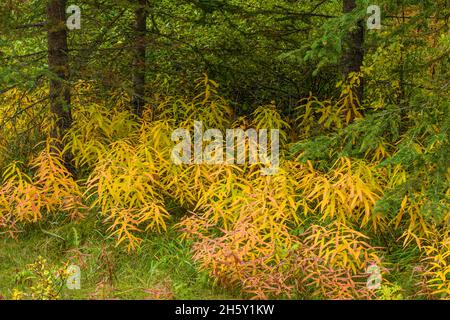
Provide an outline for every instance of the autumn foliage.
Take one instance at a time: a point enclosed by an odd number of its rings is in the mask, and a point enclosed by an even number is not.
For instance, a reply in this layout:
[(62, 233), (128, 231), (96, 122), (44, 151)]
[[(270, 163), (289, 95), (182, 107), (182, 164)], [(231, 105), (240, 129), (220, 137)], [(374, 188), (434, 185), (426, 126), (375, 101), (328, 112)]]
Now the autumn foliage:
[[(348, 127), (356, 130), (364, 117), (352, 92), (352, 85), (362, 75), (355, 75), (348, 84), (338, 84), (342, 93), (335, 99), (321, 101), (312, 95), (300, 102), (295, 115), (288, 117), (281, 115), (273, 104), (259, 107), (250, 117), (235, 117), (226, 99), (219, 95), (217, 83), (205, 77), (198, 81), (195, 96), (155, 96), (151, 107), (141, 120), (137, 120), (125, 107), (128, 102), (126, 93), (110, 97), (111, 101), (81, 98), (75, 102), (73, 126), (64, 138), (65, 150), (57, 149), (60, 144), (49, 138), (26, 154), (26, 161), (8, 163), (7, 155), (2, 158), (3, 177), (0, 194), (0, 225), (2, 234), (18, 237), (25, 226), (53, 218), (57, 215), (73, 220), (82, 219), (87, 215), (96, 215), (104, 222), (111, 237), (130, 251), (137, 250), (146, 232), (160, 232), (175, 227), (192, 249), (192, 258), (220, 285), (239, 288), (253, 298), (298, 297), (337, 299), (362, 299), (383, 298), (383, 293), (367, 289), (367, 267), (374, 263), (382, 269), (384, 286), (390, 287), (389, 274), (393, 267), (388, 239), (406, 248), (418, 248), (417, 269), (422, 270), (417, 279), (420, 292), (435, 297), (448, 298), (450, 294), (449, 265), (450, 246), (448, 234), (448, 204), (449, 188), (437, 201), (442, 210), (434, 216), (428, 216), (437, 200), (428, 193), (434, 181), (425, 177), (419, 185), (406, 189), (406, 185), (415, 175), (405, 164), (395, 160), (402, 148), (382, 142), (364, 147), (359, 155), (313, 148), (305, 141), (314, 131), (335, 132), (336, 128)], [(169, 159), (174, 143), (170, 138), (171, 132), (179, 127), (191, 129), (194, 120), (200, 120), (210, 128), (270, 128), (282, 130), (282, 155), (280, 171), (272, 176), (260, 175), (260, 164), (246, 165), (176, 165)], [(64, 166), (64, 155), (67, 151), (74, 156), (73, 162), (79, 174), (76, 178)], [(440, 140), (431, 145), (414, 147), (414, 152), (425, 154), (439, 148)], [(76, 89), (82, 92), (93, 92), (96, 87), (90, 82), (79, 82)], [(175, 219), (168, 208), (174, 204), (185, 212), (182, 219)], [(10, 103), (16, 98), (17, 92), (11, 92), (2, 103)], [(40, 133), (46, 136), (47, 126), (43, 122)], [(303, 138), (300, 142), (293, 141), (291, 136)], [(23, 115), (23, 121), (35, 116)], [(324, 140), (323, 144), (337, 143)], [(444, 172), (448, 180), (450, 171)]]

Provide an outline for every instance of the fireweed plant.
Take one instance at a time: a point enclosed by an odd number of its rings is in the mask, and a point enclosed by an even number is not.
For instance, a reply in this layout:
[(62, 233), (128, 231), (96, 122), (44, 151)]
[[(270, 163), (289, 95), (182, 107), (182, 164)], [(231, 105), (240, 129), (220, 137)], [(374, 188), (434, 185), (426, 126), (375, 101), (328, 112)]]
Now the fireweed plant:
[[(409, 168), (397, 160), (403, 149), (381, 142), (365, 146), (362, 157), (339, 151), (330, 154), (326, 147), (339, 142), (332, 137), (315, 147), (307, 139), (300, 143), (290, 143), (288, 133), (298, 129), (298, 135), (306, 138), (314, 130), (329, 130), (347, 125), (343, 142), (360, 129), (363, 121), (377, 121), (364, 118), (352, 93), (352, 85), (360, 75), (355, 74), (348, 83), (338, 84), (342, 92), (336, 100), (321, 101), (313, 96), (300, 102), (296, 116), (288, 119), (279, 114), (273, 104), (257, 108), (250, 118), (235, 118), (227, 101), (218, 94), (218, 84), (206, 77), (197, 82), (197, 95), (190, 99), (183, 97), (157, 97), (154, 108), (156, 116), (146, 112), (139, 122), (123, 107), (127, 103), (126, 92), (111, 98), (116, 106), (109, 112), (101, 100), (76, 100), (73, 125), (64, 138), (65, 150), (58, 150), (50, 139), (38, 147), (41, 151), (33, 156), (30, 162), (13, 162), (5, 166), (0, 196), (0, 225), (4, 233), (16, 238), (24, 226), (62, 214), (71, 220), (83, 219), (90, 212), (97, 212), (119, 245), (124, 245), (131, 251), (138, 249), (144, 232), (163, 232), (174, 222), (166, 206), (168, 198), (186, 210), (186, 216), (174, 225), (192, 248), (193, 257), (201, 269), (207, 270), (213, 279), (225, 286), (236, 287), (256, 298), (305, 296), (333, 299), (380, 298), (380, 292), (367, 286), (368, 266), (377, 265), (384, 276), (382, 286), (393, 286), (387, 279), (392, 265), (385, 260), (386, 250), (381, 240), (388, 234), (396, 235), (406, 248), (413, 246), (419, 248), (422, 258), (418, 263), (424, 270), (419, 279), (430, 295), (444, 296), (449, 293), (448, 269), (448, 214), (445, 197), (436, 203), (444, 211), (433, 218), (423, 214), (436, 200), (427, 196), (426, 188), (434, 182), (429, 175), (416, 190), (405, 192), (405, 183), (412, 178)], [(179, 148), (173, 136), (190, 136), (200, 121), (202, 126), (218, 137), (213, 152), (222, 156), (198, 160), (189, 143)], [(262, 129), (279, 130), (274, 141), (279, 144), (279, 168), (268, 175), (264, 173), (267, 157), (259, 161), (258, 130)], [(64, 167), (64, 153), (70, 151), (79, 173), (78, 180)], [(227, 144), (220, 138), (235, 132), (244, 138), (241, 143)], [(95, 89), (91, 83), (79, 82), (76, 87), (81, 91), (88, 92)], [(240, 161), (226, 162), (226, 155), (235, 155), (231, 148), (241, 152)], [(12, 103), (18, 92), (12, 91), (3, 97), (2, 103)], [(174, 160), (173, 153), (187, 147), (184, 154)], [(438, 151), (442, 142), (436, 142), (429, 152)], [(416, 152), (423, 154), (426, 150), (418, 146)], [(39, 93), (29, 99), (38, 99)], [(320, 120), (313, 124), (312, 117)], [(199, 150), (209, 150), (202, 145)], [(439, 218), (442, 224), (434, 222)]]

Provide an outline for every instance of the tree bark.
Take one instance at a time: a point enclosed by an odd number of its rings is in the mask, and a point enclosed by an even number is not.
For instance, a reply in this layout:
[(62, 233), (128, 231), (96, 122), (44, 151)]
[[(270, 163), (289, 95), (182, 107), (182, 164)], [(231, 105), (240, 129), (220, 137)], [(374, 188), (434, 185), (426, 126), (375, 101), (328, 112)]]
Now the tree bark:
[[(51, 75), (50, 82), (50, 108), (55, 120), (51, 133), (52, 137), (57, 139), (57, 149), (62, 149), (61, 141), (67, 131), (72, 126), (71, 101), (70, 87), (68, 83), (70, 71), (69, 63), (66, 22), (66, 0), (48, 0), (47, 7), (48, 31), (48, 64)], [(64, 158), (66, 167), (75, 175), (75, 170), (71, 164), (73, 156), (69, 153), (65, 153)]]
[(133, 64), (133, 72), (132, 77), (133, 85), (132, 108), (133, 113), (138, 117), (142, 117), (145, 103), (145, 85), (146, 53), (146, 40), (147, 28), (146, 24), (148, 15), (146, 6), (147, 4), (147, 0), (135, 0), (139, 6), (135, 12), (135, 19), (134, 26), (135, 30)]
[[(360, 20), (357, 24), (357, 28), (354, 30), (348, 33), (345, 39), (345, 46), (342, 58), (342, 64), (343, 74), (346, 80), (350, 73), (355, 72), (359, 72), (363, 64), (364, 54), (363, 43), (364, 45), (364, 21)], [(343, 0), (343, 12), (348, 13), (352, 12), (356, 7), (356, 0)], [(361, 104), (363, 103), (364, 84), (361, 78), (361, 85), (356, 89), (356, 93)]]
[(72, 122), (72, 118), (70, 106), (70, 88), (67, 82), (69, 79), (69, 63), (65, 12), (66, 0), (49, 0), (47, 8), (48, 26), (48, 60), (49, 70), (52, 75), (50, 81), (50, 96), (51, 110), (56, 118), (56, 124), (53, 130), (52, 135), (57, 138), (61, 138), (70, 127)]

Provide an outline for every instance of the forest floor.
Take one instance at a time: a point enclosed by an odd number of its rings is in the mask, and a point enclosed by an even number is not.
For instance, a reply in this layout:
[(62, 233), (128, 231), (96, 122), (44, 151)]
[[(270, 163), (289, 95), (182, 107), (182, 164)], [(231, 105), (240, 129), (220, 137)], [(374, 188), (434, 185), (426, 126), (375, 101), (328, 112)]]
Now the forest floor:
[[(180, 233), (173, 226), (174, 220), (166, 232), (159, 234), (151, 233), (144, 237), (140, 247), (136, 252), (127, 252), (125, 245), (116, 246), (118, 240), (104, 236), (108, 233), (105, 226), (94, 214), (77, 223), (66, 223), (62, 221), (44, 222), (30, 226), (16, 239), (0, 236), (0, 300), (13, 298), (14, 289), (27, 293), (33, 284), (22, 281), (27, 275), (28, 266), (37, 261), (41, 257), (47, 260), (47, 270), (51, 272), (61, 268), (65, 270), (70, 265), (78, 265), (81, 270), (81, 290), (70, 290), (64, 283), (59, 294), (60, 299), (76, 300), (93, 299), (144, 299), (219, 300), (247, 299), (237, 290), (227, 289), (223, 286), (214, 283), (206, 272), (200, 271), (192, 259), (192, 253), (188, 243), (180, 239)], [(401, 263), (391, 264), (389, 280), (401, 286), (393, 288), (387, 287), (384, 294), (389, 300), (414, 296), (415, 284), (412, 267), (416, 262), (409, 252), (400, 247), (392, 247), (386, 259), (393, 261), (401, 261)]]
[(40, 256), (47, 260), (50, 269), (72, 264), (78, 265), (81, 269), (81, 290), (70, 290), (64, 285), (60, 293), (61, 299), (227, 299), (240, 299), (239, 293), (224, 289), (212, 282), (207, 274), (199, 271), (192, 261), (188, 245), (179, 239), (179, 234), (170, 227), (168, 232), (161, 234), (153, 234), (144, 239), (139, 250), (134, 253), (128, 253), (121, 247), (116, 247), (116, 239), (107, 239), (104, 235), (104, 227), (93, 218), (77, 223), (71, 223), (58, 227), (58, 223), (36, 226), (22, 235), (17, 240), (2, 238), (0, 242), (0, 297), (10, 298), (14, 288), (18, 287), (18, 275), (26, 270), (28, 265), (35, 262)]

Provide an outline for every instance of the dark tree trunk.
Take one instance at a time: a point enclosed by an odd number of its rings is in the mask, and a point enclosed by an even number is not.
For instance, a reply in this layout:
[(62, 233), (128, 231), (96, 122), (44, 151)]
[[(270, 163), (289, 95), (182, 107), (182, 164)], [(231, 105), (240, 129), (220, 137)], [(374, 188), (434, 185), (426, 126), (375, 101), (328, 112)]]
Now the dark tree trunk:
[[(343, 74), (346, 79), (351, 72), (359, 72), (363, 64), (364, 54), (363, 43), (364, 45), (364, 20), (359, 20), (358, 24), (356, 29), (348, 33), (346, 37), (344, 47), (345, 45), (344, 52), (342, 58), (342, 64)], [(352, 12), (356, 7), (356, 0), (343, 0), (343, 12), (348, 13)], [(364, 85), (361, 80), (361, 85), (357, 89), (357, 95), (361, 104), (363, 103), (363, 99)]]
[(134, 41), (133, 70), (133, 76), (132, 74), (133, 84), (132, 110), (135, 115), (139, 117), (142, 117), (144, 105), (145, 105), (145, 72), (146, 66), (145, 62), (146, 56), (146, 36), (147, 30), (146, 23), (148, 14), (146, 8), (147, 0), (136, 0), (139, 6), (135, 12), (135, 21), (134, 26), (135, 30)]
[[(50, 105), (51, 111), (55, 119), (55, 123), (51, 133), (52, 137), (57, 139), (58, 143), (58, 149), (62, 149), (61, 141), (65, 134), (72, 124), (72, 119), (70, 103), (70, 87), (68, 83), (70, 70), (69, 65), (66, 24), (66, 17), (65, 13), (66, 7), (66, 0), (48, 0), (47, 8), (48, 30), (48, 63), (51, 74), (50, 85)], [(75, 170), (71, 163), (73, 158), (71, 154), (66, 152), (64, 156), (65, 166), (75, 175)]]
[(48, 34), (48, 61), (49, 69), (52, 75), (50, 81), (50, 96), (51, 110), (56, 118), (56, 125), (53, 130), (52, 135), (57, 138), (61, 138), (64, 134), (71, 126), (72, 120), (70, 105), (70, 88), (67, 82), (69, 79), (69, 63), (65, 12), (66, 0), (48, 0), (47, 13), (49, 27)]

